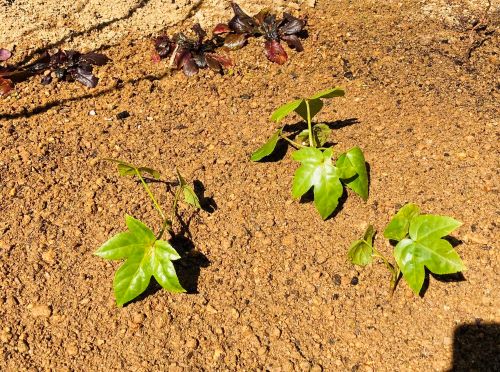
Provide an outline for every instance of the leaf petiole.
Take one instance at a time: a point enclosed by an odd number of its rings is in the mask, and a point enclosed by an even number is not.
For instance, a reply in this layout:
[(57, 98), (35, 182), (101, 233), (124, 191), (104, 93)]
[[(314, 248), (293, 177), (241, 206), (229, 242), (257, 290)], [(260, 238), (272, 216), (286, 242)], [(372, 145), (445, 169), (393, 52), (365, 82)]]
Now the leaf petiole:
[(164, 213), (156, 200), (149, 187), (140, 173), (138, 168), (134, 167), (134, 170), (136, 174), (140, 180), (145, 190), (152, 201), (156, 209), (160, 215), (163, 221), (165, 221), (166, 217)]
[(313, 136), (311, 120), (311, 115), (310, 104), (308, 99), (305, 99), (307, 114), (307, 121), (308, 127), (309, 141), (310, 147), (315, 147), (314, 141), (313, 140)]
[(300, 144), (292, 140), (286, 136), (280, 135), (280, 138), (283, 139), (288, 142), (294, 147), (298, 149), (299, 148), (303, 148), (307, 147), (307, 146)]

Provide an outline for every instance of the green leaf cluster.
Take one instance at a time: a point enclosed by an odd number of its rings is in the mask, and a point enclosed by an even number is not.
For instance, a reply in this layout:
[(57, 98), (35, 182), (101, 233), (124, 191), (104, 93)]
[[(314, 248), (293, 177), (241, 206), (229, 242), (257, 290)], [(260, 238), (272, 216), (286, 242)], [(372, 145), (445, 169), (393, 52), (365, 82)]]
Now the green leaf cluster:
[(122, 306), (135, 298), (147, 289), (152, 275), (164, 289), (174, 293), (185, 292), (179, 281), (172, 261), (182, 258), (168, 241), (161, 239), (166, 229), (173, 236), (173, 220), (177, 214), (177, 205), (181, 194), (185, 202), (197, 208), (201, 208), (199, 198), (176, 168), (176, 174), (178, 182), (178, 186), (172, 208), (172, 217), (168, 219), (142, 176), (147, 175), (159, 180), (161, 176), (160, 172), (148, 167), (138, 167), (120, 160), (106, 159), (117, 163), (118, 171), (121, 176), (137, 176), (163, 221), (162, 228), (156, 236), (152, 230), (139, 220), (127, 214), (125, 218), (128, 231), (119, 233), (111, 238), (100, 247), (95, 253), (99, 257), (111, 260), (125, 260), (115, 274), (113, 285), (117, 305)]
[(126, 223), (128, 231), (117, 234), (104, 243), (95, 253), (99, 257), (110, 260), (126, 260), (116, 272), (113, 285), (117, 305), (121, 306), (130, 301), (145, 291), (149, 284), (152, 275), (161, 286), (171, 292), (185, 292), (178, 280), (174, 266), (172, 262), (181, 258), (175, 249), (166, 240), (158, 240), (152, 230), (140, 221), (126, 214)]
[(460, 226), (460, 222), (447, 216), (431, 215), (420, 215), (418, 206), (411, 204), (406, 204), (393, 218), (384, 232), (386, 238), (398, 241), (394, 251), (394, 257), (405, 279), (416, 294), (420, 293), (425, 277), (425, 267), (434, 274), (451, 274), (466, 270), (465, 266), (457, 253), (448, 240), (442, 239)]
[(396, 265), (390, 264), (386, 258), (372, 246), (374, 231), (370, 225), (363, 238), (354, 242), (349, 249), (348, 256), (353, 264), (364, 266), (372, 262), (373, 257), (381, 258), (393, 275), (391, 282), (393, 290), (400, 273), (414, 292), (419, 295), (425, 278), (425, 268), (435, 274), (451, 274), (467, 270), (458, 254), (447, 240), (442, 238), (448, 235), (462, 224), (458, 221), (447, 216), (431, 215), (421, 215), (419, 206), (410, 203), (401, 208), (391, 220), (384, 231), (384, 237), (397, 243), (393, 252)]
[(280, 122), (286, 116), (294, 112), (307, 121), (308, 128), (297, 134), (294, 141), (283, 134), (283, 128), (278, 129), (268, 140), (251, 155), (251, 161), (260, 161), (274, 152), (280, 140), (285, 140), (298, 150), (292, 154), (292, 158), (301, 163), (294, 176), (292, 190), (293, 197), (299, 198), (313, 188), (315, 206), (323, 219), (328, 218), (338, 206), (339, 199), (343, 193), (344, 185), (350, 188), (366, 201), (368, 197), (368, 175), (364, 155), (359, 147), (354, 147), (339, 156), (335, 164), (333, 162), (333, 149), (325, 146), (331, 133), (330, 127), (323, 123), (312, 124), (311, 120), (323, 107), (323, 99), (344, 96), (345, 92), (342, 88), (336, 87), (319, 92), (310, 97), (296, 100), (287, 103), (280, 107), (272, 114), (271, 119), (276, 122)]
[[(302, 164), (296, 171), (293, 179), (292, 192), (293, 197), (297, 198), (302, 196), (313, 187), (315, 206), (323, 219), (328, 218), (338, 206), (338, 202), (343, 192), (343, 183), (357, 193), (366, 201), (368, 194), (368, 181), (364, 157), (358, 146), (351, 149), (346, 153), (341, 155), (339, 159), (350, 158), (354, 159), (354, 163), (336, 160), (338, 161), (335, 166), (332, 161), (333, 151), (330, 147), (322, 151), (321, 149), (307, 147), (296, 151), (292, 154), (292, 158)], [(357, 182), (361, 177), (365, 177), (362, 182)], [(353, 154), (358, 154), (355, 156), (350, 156)]]

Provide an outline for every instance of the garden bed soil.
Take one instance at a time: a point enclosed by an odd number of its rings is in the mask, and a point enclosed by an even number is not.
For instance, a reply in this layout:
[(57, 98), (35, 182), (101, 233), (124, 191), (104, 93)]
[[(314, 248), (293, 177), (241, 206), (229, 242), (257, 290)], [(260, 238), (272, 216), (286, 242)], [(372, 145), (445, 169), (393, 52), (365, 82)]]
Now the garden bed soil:
[[(168, 33), (186, 28), (199, 18), (209, 27), (231, 16), (227, 5), (179, 2), (179, 18), (154, 10), (155, 1), (145, 2), (133, 17), (85, 33), (89, 13), (83, 2), (56, 1), (61, 10), (16, 0), (2, 3), (2, 47), (14, 48), (16, 62), (47, 44), (102, 50), (113, 62), (96, 70), (101, 82), (94, 90), (68, 83), (39, 84), (39, 76), (17, 85), (14, 93), (0, 101), (0, 370), (150, 371), (233, 370), (391, 371), (499, 368), (498, 340), (500, 319), (498, 230), (499, 220), (498, 133), (499, 105), (498, 3), (466, 1), (458, 8), (441, 1), (316, 1), (314, 8), (304, 4), (291, 11), (308, 16), (309, 37), (304, 41), (305, 53), (289, 52), (290, 59), (283, 67), (266, 61), (260, 40), (251, 40), (247, 49), (230, 53), (236, 63), (233, 71), (222, 76), (206, 70), (191, 79), (151, 60), (153, 49), (149, 36), (169, 24)], [(195, 213), (186, 208), (180, 211), (190, 234), (177, 242), (184, 257), (176, 268), (188, 294), (171, 294), (153, 285), (145, 295), (120, 310), (114, 303), (112, 279), (119, 262), (107, 262), (91, 254), (110, 236), (125, 229), (125, 212), (156, 226), (160, 223), (142, 188), (131, 179), (118, 177), (114, 165), (99, 159), (112, 157), (153, 167), (172, 181), (176, 165), (188, 179), (201, 181), (206, 199), (213, 199), (215, 210)], [(296, 164), (287, 153), (280, 162), (251, 163), (248, 156), (276, 130), (269, 113), (284, 102), (336, 85), (346, 88), (346, 97), (331, 100), (317, 118), (332, 125), (336, 152), (360, 145), (370, 166), (370, 197), (366, 203), (350, 191), (333, 217), (323, 223), (313, 205), (292, 199), (290, 189)], [(468, 268), (462, 277), (430, 278), (424, 296), (415, 296), (403, 280), (391, 298), (388, 272), (379, 261), (361, 270), (346, 262), (349, 245), (372, 223), (378, 231), (374, 244), (387, 255), (392, 249), (381, 233), (393, 214), (407, 201), (419, 204), (423, 212), (448, 215), (464, 223), (453, 235), (460, 241), (456, 248)], [(91, 0), (89, 7), (98, 6), (120, 18), (138, 3), (124, 0), (115, 6)], [(165, 203), (172, 197), (160, 183), (151, 185)], [(49, 32), (54, 15), (67, 26)], [(34, 33), (21, 33), (29, 20)], [(116, 115), (125, 110), (131, 116), (118, 120)], [(61, 17), (64, 11), (75, 12), (69, 17)], [(12, 10), (18, 19), (7, 18)]]

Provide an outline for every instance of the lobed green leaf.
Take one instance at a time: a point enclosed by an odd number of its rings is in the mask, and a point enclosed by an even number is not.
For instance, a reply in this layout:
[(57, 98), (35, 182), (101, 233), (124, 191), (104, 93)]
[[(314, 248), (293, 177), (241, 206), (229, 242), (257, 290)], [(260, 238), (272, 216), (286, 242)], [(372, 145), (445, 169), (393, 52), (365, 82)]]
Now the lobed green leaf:
[(294, 152), (292, 156), (294, 160), (298, 161), (302, 164), (295, 173), (292, 188), (292, 196), (299, 197), (306, 193), (312, 187), (314, 187), (314, 203), (322, 218), (325, 219), (334, 211), (338, 204), (338, 201), (343, 192), (343, 188), (340, 181), (337, 168), (333, 166), (331, 158), (333, 153), (332, 149), (327, 149), (323, 151), (316, 148), (311, 148), (307, 147)]
[(95, 254), (103, 258), (115, 260), (120, 259), (127, 259), (117, 271), (114, 280), (114, 289), (117, 305), (121, 306), (141, 294), (149, 284), (151, 276), (155, 277), (162, 287), (173, 292), (180, 292), (184, 291), (178, 280), (172, 261), (181, 258), (168, 241), (157, 240), (153, 232), (139, 220), (127, 215), (126, 220), (128, 231), (117, 234), (101, 246)]
[(420, 213), (420, 209), (416, 204), (409, 203), (402, 207), (391, 220), (388, 225), (384, 231), (384, 237), (388, 239), (399, 241), (405, 238), (409, 231), (410, 221)]
[(282, 128), (281, 128), (272, 135), (267, 142), (254, 152), (251, 156), (251, 160), (254, 161), (259, 161), (273, 153), (279, 140), (282, 133)]
[(348, 252), (348, 256), (350, 260), (353, 264), (361, 266), (365, 266), (371, 263), (373, 259), (373, 239), (375, 232), (373, 226), (369, 225), (364, 234), (363, 239), (358, 240), (353, 243), (350, 248)]
[(303, 99), (299, 99), (294, 101), (286, 103), (274, 111), (272, 115), (271, 116), (271, 120), (277, 122), (277, 123), (281, 121), (282, 119), (295, 110), (305, 101)]
[[(341, 177), (346, 185), (359, 195), (365, 202), (368, 198), (368, 186), (369, 188), (368, 175), (364, 155), (361, 149), (356, 146), (340, 156), (337, 160), (336, 164), (341, 170)], [(355, 175), (351, 175), (354, 170)]]
[(201, 207), (200, 202), (198, 197), (194, 191), (187, 183), (178, 170), (177, 168), (176, 171), (180, 186), (182, 188), (184, 199), (185, 202), (195, 207), (196, 208), (201, 209)]

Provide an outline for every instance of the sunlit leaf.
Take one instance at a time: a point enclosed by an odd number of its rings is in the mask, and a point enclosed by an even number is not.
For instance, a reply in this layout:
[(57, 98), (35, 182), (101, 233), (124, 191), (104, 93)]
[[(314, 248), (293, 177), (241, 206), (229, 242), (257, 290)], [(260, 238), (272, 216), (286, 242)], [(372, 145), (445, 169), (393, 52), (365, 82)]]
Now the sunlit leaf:
[(287, 60), (288, 56), (286, 52), (278, 40), (266, 40), (265, 45), (265, 53), (267, 58), (272, 62), (276, 63), (280, 65), (284, 64)]
[(391, 220), (387, 226), (384, 231), (384, 237), (388, 239), (399, 241), (405, 238), (409, 231), (410, 221), (420, 213), (420, 209), (416, 204), (409, 203), (402, 207)]
[(287, 103), (275, 110), (271, 116), (271, 120), (276, 122), (280, 122), (281, 120), (299, 107), (304, 101), (303, 99), (299, 99)]
[(279, 140), (282, 133), (282, 128), (281, 128), (274, 133), (265, 144), (264, 144), (251, 155), (251, 160), (254, 161), (259, 161), (265, 157), (270, 155), (275, 150), (278, 140)]
[(292, 156), (294, 160), (301, 162), (301, 166), (295, 173), (292, 189), (292, 195), (297, 198), (302, 196), (312, 187), (314, 187), (314, 201), (316, 208), (324, 220), (334, 211), (338, 204), (338, 201), (343, 192), (343, 188), (339, 178), (337, 169), (332, 163), (332, 149), (327, 149), (323, 151), (316, 148), (304, 148), (294, 152)]
[(224, 41), (224, 46), (229, 49), (231, 50), (235, 50), (240, 49), (246, 44), (247, 38), (246, 34), (230, 34), (228, 35), (227, 35)]
[(361, 266), (365, 266), (372, 262), (373, 258), (372, 256), (373, 252), (373, 245), (374, 229), (372, 225), (369, 225), (364, 234), (363, 238), (355, 241), (351, 246), (348, 253), (348, 256), (352, 263)]
[(307, 99), (312, 100), (326, 98), (341, 97), (345, 95), (345, 92), (343, 88), (339, 87), (333, 87), (335, 88), (326, 89), (317, 93)]
[(126, 223), (129, 231), (120, 233), (111, 238), (98, 249), (94, 254), (105, 259), (116, 260), (126, 259), (125, 263), (117, 270), (114, 280), (114, 288), (117, 305), (121, 306), (141, 294), (149, 284), (152, 275), (162, 287), (172, 292), (185, 292), (179, 282), (175, 270), (171, 261), (181, 258), (168, 241), (157, 240), (153, 232), (142, 222), (126, 214)]
[[(420, 215), (412, 217), (409, 223), (409, 238), (402, 239), (396, 246), (394, 250), (394, 257), (402, 273), (404, 278), (408, 283), (411, 289), (417, 294), (420, 292), (425, 278), (425, 267), (433, 273), (441, 275), (454, 273), (466, 270), (466, 268), (459, 256), (450, 243), (442, 238), (454, 230), (461, 225), (461, 223), (449, 217), (432, 215)], [(405, 214), (410, 215), (415, 213), (415, 205), (411, 208), (407, 208)]]
[(344, 177), (349, 174), (348, 170), (350, 170), (349, 164), (355, 170), (356, 174), (353, 178), (342, 179), (344, 183), (361, 197), (365, 202), (368, 198), (368, 172), (367, 172), (365, 159), (362, 150), (357, 146), (352, 148), (344, 154), (340, 155), (337, 161), (337, 166), (342, 169), (342, 176)]

